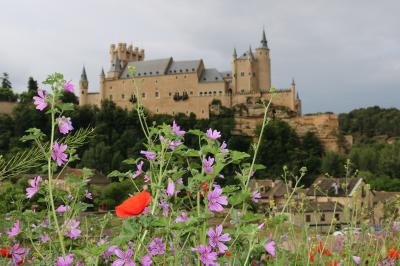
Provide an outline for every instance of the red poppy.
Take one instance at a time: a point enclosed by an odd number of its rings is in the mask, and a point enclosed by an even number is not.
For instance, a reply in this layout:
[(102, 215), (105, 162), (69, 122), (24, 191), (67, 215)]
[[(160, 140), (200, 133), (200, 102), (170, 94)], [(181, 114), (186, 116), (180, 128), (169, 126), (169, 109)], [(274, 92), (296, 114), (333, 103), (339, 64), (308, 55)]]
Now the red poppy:
[(231, 254), (228, 250), (225, 254), (225, 256), (230, 257), (231, 257)]
[(329, 249), (325, 248), (324, 249), (324, 244), (321, 242), (320, 241), (317, 247), (317, 251), (319, 254), (323, 254), (329, 256), (331, 256), (332, 255)]
[(311, 250), (308, 254), (310, 263), (314, 263), (315, 261), (315, 257), (312, 251)]
[(5, 246), (3, 249), (2, 247), (1, 253), (2, 257), (6, 257), (11, 258), (12, 256), (12, 254), (7, 252), (9, 251), (8, 250)]
[(334, 261), (329, 263), (328, 262), (327, 266), (336, 266), (340, 265), (338, 262)]
[(136, 216), (141, 214), (151, 201), (152, 199), (150, 193), (146, 191), (143, 191), (129, 198), (115, 208), (117, 216), (122, 218), (125, 217)]
[(387, 252), (387, 257), (393, 259), (399, 259), (400, 257), (400, 256), (396, 247), (392, 248), (393, 249), (389, 248)]

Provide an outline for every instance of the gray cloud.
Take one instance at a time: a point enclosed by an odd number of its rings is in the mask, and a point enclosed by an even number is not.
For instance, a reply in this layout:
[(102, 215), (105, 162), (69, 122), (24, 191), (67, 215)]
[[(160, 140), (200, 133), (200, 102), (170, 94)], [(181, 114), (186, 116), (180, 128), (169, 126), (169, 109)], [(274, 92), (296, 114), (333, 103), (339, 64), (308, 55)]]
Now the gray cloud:
[(64, 73), (66, 78), (78, 82), (83, 63), (87, 69), (91, 90), (97, 90), (98, 76), (103, 65), (106, 71), (109, 66), (108, 51), (110, 43), (127, 42), (145, 48), (147, 59), (173, 56), (177, 59), (188, 59), (203, 58), (207, 66), (225, 70), (229, 69), (233, 46), (237, 48), (238, 52), (244, 52), (250, 44), (255, 48), (259, 43), (263, 24), (266, 28), (272, 59), (272, 77), (274, 85), (279, 88), (288, 86), (292, 77), (295, 77), (305, 112), (331, 111), (341, 112), (364, 106), (377, 105), (400, 108), (400, 20), (398, 16), (400, 1), (335, 0), (261, 1), (206, 0), (200, 1), (177, 0), (121, 1), (89, 0), (83, 1), (17, 0), (13, 1), (2, 1), (0, 21), (0, 71), (10, 73), (13, 86), (23, 91), (30, 75), (39, 80), (43, 80), (47, 74), (56, 71)]

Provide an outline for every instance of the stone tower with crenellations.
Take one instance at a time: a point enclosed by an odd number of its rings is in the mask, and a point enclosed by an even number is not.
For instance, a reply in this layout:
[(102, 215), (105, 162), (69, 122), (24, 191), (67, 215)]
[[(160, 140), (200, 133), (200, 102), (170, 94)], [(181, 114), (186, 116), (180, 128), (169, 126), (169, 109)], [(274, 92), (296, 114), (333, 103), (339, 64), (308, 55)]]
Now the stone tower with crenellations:
[[(238, 105), (259, 102), (270, 99), (271, 77), (270, 51), (264, 29), (259, 44), (253, 49), (250, 45), (247, 51), (238, 55), (234, 47), (230, 71), (220, 71), (214, 68), (207, 68), (202, 59), (180, 61), (169, 57), (158, 59), (145, 60), (145, 50), (124, 43), (112, 44), (109, 51), (110, 61), (110, 67), (106, 73), (102, 69), (100, 75), (100, 82), (98, 92), (89, 92), (89, 87), (85, 69), (82, 72), (80, 84), (80, 105), (92, 104), (99, 106), (103, 99), (113, 100), (120, 107), (130, 109), (134, 107), (137, 99), (142, 103), (149, 112), (154, 113), (174, 115), (180, 113), (189, 114), (194, 113), (197, 118), (208, 118), (213, 110), (212, 106), (217, 103), (221, 106), (232, 108)], [(297, 95), (295, 85), (293, 81), (287, 88), (277, 90), (276, 95), (273, 99), (273, 104), (285, 107), (297, 115), (301, 115), (301, 102)], [(134, 77), (129, 75), (128, 66), (136, 67), (136, 73)], [(139, 91), (136, 91), (131, 80), (133, 78), (139, 81)]]

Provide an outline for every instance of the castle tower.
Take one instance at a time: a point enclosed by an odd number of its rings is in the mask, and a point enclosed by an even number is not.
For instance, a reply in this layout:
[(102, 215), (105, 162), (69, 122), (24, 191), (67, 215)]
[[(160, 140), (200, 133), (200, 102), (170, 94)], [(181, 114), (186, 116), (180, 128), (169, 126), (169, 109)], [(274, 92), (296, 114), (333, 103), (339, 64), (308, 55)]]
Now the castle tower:
[(87, 104), (88, 92), (88, 81), (85, 68), (84, 66), (81, 75), (81, 77), (79, 82), (80, 96), (79, 104), (80, 106), (85, 105)]
[(269, 50), (265, 32), (263, 28), (261, 43), (260, 41), (260, 46), (256, 48), (255, 59), (256, 57), (257, 63), (257, 67), (256, 74), (258, 86), (258, 90), (262, 91), (269, 90), (271, 87), (271, 66)]
[(232, 56), (232, 85), (229, 91), (229, 92), (231, 95), (235, 93), (236, 93), (237, 79), (237, 74), (236, 63), (237, 55), (236, 48), (234, 48)]
[(118, 56), (118, 54), (115, 54), (114, 58), (111, 65), (110, 69), (107, 74), (107, 77), (111, 79), (118, 79), (121, 73), (121, 62)]
[(100, 100), (103, 100), (105, 97), (105, 75), (103, 67), (100, 74), (100, 83), (99, 81), (100, 89)]
[(257, 74), (256, 72), (257, 68), (254, 55), (250, 44), (249, 49), (249, 54), (248, 58), (249, 62), (249, 68), (248, 72), (249, 78), (249, 86), (250, 92), (252, 92), (254, 93), (258, 91), (257, 81)]
[(254, 66), (256, 62), (254, 55), (251, 48), (238, 58), (236, 54), (236, 49), (234, 50), (234, 54), (233, 58), (232, 67), (233, 80), (232, 85), (233, 94), (238, 94), (250, 93), (253, 89), (254, 85), (252, 81)]

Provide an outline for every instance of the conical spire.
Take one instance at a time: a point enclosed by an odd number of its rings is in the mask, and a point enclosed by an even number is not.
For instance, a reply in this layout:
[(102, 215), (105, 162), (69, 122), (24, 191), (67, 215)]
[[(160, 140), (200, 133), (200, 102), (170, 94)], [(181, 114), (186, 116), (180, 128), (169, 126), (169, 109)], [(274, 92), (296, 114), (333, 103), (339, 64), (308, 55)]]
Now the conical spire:
[(292, 83), (291, 84), (294, 88), (296, 84), (295, 85), (295, 80), (296, 79), (292, 78)]
[(83, 81), (87, 81), (87, 77), (85, 68), (83, 65), (83, 69), (81, 75), (81, 80)]
[(105, 77), (105, 75), (104, 68), (102, 68), (100, 75), (100, 77)]
[(249, 45), (249, 57), (253, 59), (254, 57), (252, 50), (251, 45)]
[(237, 58), (237, 54), (235, 46), (233, 52), (233, 57), (236, 58)]
[(264, 28), (262, 34), (261, 47), (259, 48), (267, 48), (268, 50), (268, 45), (265, 32), (265, 30)]

